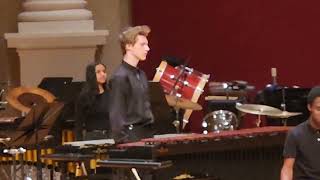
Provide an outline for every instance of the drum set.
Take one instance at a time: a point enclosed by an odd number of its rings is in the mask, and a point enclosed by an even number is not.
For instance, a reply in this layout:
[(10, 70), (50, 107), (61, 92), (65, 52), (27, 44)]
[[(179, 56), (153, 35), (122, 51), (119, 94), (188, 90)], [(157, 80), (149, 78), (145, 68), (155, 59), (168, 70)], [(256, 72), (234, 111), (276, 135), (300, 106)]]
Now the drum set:
[[(203, 109), (197, 102), (200, 96), (204, 91), (204, 87), (208, 81), (210, 75), (204, 74), (189, 67), (182, 65), (174, 67), (170, 65), (165, 61), (162, 61), (156, 70), (156, 73), (153, 79), (154, 82), (160, 82), (166, 94), (166, 99), (169, 105), (173, 107), (176, 111), (176, 120), (172, 122), (176, 128), (178, 133), (180, 133), (188, 122), (192, 111), (198, 111)], [(266, 116), (279, 119), (282, 119), (284, 125), (286, 125), (286, 120), (290, 117), (303, 114), (299, 112), (290, 112), (272, 107), (264, 105), (256, 104), (236, 103), (235, 107), (241, 114), (236, 116), (235, 112), (223, 109), (213, 111), (206, 114), (202, 121), (203, 134), (211, 132), (219, 132), (229, 130), (234, 130), (239, 129), (240, 124), (240, 120), (246, 113), (250, 114), (257, 115), (256, 123), (256, 127), (260, 127), (261, 121), (261, 116)], [(237, 80), (237, 81), (221, 83), (219, 82), (209, 82), (209, 90), (219, 96), (207, 96), (205, 100), (233, 100), (238, 99), (243, 100), (249, 91), (255, 88), (244, 81)], [(181, 109), (185, 111), (182, 118), (179, 115)]]
[[(214, 132), (219, 133), (220, 131), (233, 130), (237, 129), (239, 128), (240, 120), (241, 116), (239, 119), (233, 112), (225, 110), (218, 110), (210, 113), (205, 116), (202, 123), (203, 131), (204, 134), (207, 134), (209, 132)], [(261, 120), (261, 116), (266, 116), (278, 119), (280, 119), (283, 121), (283, 125), (286, 126), (287, 119), (291, 117), (300, 115), (303, 113), (299, 112), (293, 112), (283, 111), (277, 108), (272, 107), (264, 105), (256, 104), (245, 104), (237, 103), (236, 105), (236, 109), (240, 111), (243, 117), (246, 113), (250, 114), (257, 115), (256, 123), (256, 127), (260, 127)]]

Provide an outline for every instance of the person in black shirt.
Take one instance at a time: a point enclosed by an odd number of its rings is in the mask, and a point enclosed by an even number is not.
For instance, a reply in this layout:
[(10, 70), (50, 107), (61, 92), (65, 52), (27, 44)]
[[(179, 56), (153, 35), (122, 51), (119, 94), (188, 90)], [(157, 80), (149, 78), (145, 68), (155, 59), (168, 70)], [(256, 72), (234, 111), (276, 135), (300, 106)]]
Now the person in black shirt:
[(315, 87), (309, 92), (307, 100), (308, 104), (308, 108), (310, 112), (310, 116), (308, 120), (300, 124), (293, 129), (288, 133), (284, 148), (283, 154), (284, 158), (284, 163), (281, 172), (281, 180), (320, 180), (320, 157), (318, 154), (320, 151), (320, 86)]
[(154, 119), (151, 108), (148, 92), (148, 82), (145, 73), (140, 69), (137, 66), (140, 61), (144, 61), (150, 49), (148, 45), (147, 37), (150, 31), (149, 26), (141, 26), (131, 27), (120, 34), (120, 41), (124, 56), (122, 63), (115, 71), (110, 80), (110, 86), (111, 90), (110, 95), (110, 119), (112, 136), (116, 142), (123, 142), (136, 141), (142, 138), (153, 136), (153, 131), (152, 124), (154, 123)]
[(106, 66), (100, 62), (98, 63), (93, 63), (88, 65), (86, 69), (86, 81), (84, 86), (79, 96), (78, 100), (76, 104), (76, 117), (75, 132), (77, 140), (91, 140), (108, 138), (110, 131), (110, 126), (108, 108), (108, 102), (109, 94), (107, 86), (107, 81)]

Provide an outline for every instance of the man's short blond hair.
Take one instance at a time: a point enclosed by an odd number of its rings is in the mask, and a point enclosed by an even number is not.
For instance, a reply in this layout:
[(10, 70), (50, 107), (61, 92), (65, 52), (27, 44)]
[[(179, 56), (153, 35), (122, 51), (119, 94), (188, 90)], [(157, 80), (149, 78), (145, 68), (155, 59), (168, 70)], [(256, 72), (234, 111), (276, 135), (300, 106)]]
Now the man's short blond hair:
[(140, 26), (130, 27), (125, 30), (121, 33), (119, 37), (120, 39), (121, 48), (124, 55), (126, 52), (126, 45), (129, 44), (134, 45), (136, 41), (136, 37), (139, 35), (141, 35), (147, 37), (148, 35), (151, 31), (150, 27), (146, 25), (142, 25)]

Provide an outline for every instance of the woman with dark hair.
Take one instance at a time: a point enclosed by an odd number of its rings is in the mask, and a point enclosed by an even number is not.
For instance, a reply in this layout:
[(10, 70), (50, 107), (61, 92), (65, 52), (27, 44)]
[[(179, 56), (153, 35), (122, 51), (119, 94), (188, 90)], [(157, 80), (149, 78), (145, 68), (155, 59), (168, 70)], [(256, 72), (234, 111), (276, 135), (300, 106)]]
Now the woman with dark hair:
[(106, 66), (100, 62), (96, 62), (88, 65), (86, 69), (86, 81), (77, 101), (76, 106), (76, 117), (75, 132), (77, 140), (88, 140), (103, 139), (108, 138), (109, 123), (108, 102), (108, 92), (107, 81)]

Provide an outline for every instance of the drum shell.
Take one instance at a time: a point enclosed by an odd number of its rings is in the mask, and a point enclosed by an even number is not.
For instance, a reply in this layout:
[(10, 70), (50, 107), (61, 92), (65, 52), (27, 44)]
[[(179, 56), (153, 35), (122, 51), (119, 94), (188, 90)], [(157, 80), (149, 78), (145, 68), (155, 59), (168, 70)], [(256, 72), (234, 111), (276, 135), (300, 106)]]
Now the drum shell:
[(154, 80), (160, 82), (166, 94), (180, 94), (181, 96), (182, 97), (187, 99), (192, 100), (195, 94), (200, 95), (203, 91), (203, 82), (207, 83), (209, 76), (194, 70), (191, 68), (181, 66), (175, 67), (173, 67), (169, 65), (164, 61), (163, 60), (157, 69), (157, 71)]
[(202, 124), (203, 129), (204, 129), (203, 133), (216, 132), (224, 131), (229, 130), (234, 130), (238, 128), (240, 123), (238, 119), (234, 113), (230, 111), (224, 110), (219, 110), (208, 113), (204, 118)]

